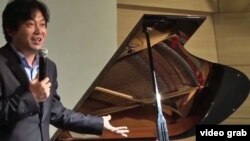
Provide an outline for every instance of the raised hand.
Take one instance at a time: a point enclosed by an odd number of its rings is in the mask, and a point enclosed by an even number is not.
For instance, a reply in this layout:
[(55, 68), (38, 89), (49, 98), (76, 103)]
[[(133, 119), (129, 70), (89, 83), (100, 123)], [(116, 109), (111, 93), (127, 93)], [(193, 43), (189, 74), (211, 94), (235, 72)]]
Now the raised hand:
[(29, 87), (30, 90), (32, 94), (37, 102), (42, 102), (44, 101), (49, 97), (50, 93), (51, 82), (50, 82), (48, 77), (46, 77), (46, 78), (41, 81), (40, 81), (36, 78), (32, 80), (31, 81)]

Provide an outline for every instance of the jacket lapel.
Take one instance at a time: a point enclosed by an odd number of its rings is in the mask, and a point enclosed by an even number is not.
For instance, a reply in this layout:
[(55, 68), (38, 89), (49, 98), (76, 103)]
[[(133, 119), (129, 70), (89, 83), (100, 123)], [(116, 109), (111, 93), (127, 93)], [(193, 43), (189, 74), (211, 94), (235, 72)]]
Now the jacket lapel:
[(2, 48), (2, 54), (7, 60), (7, 62), (6, 62), (9, 67), (17, 79), (23, 86), (28, 87), (29, 83), (29, 80), (26, 74), (24, 69), (21, 65), (21, 61), (17, 55), (11, 47), (11, 46), (7, 44), (3, 47)]

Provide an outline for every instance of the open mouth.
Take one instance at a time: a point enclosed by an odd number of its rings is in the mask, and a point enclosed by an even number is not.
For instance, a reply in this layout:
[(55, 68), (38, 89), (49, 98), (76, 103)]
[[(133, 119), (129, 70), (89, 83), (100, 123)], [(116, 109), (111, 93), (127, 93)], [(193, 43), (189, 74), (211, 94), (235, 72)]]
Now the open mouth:
[(32, 37), (32, 42), (36, 45), (40, 45), (42, 41), (42, 38), (40, 37), (34, 37), (33, 39)]

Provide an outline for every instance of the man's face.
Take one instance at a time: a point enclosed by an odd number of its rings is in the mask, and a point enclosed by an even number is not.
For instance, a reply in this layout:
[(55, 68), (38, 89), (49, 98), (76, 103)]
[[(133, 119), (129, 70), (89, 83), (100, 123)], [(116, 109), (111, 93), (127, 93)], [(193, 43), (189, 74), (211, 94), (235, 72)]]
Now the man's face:
[(35, 52), (39, 50), (44, 45), (45, 39), (47, 35), (47, 24), (45, 20), (43, 15), (42, 15), (41, 11), (37, 10), (34, 14), (33, 18), (26, 21), (20, 24), (18, 30), (11, 35), (13, 39), (12, 42), (12, 43), (14, 46), (15, 47), (22, 52), (28, 51)]

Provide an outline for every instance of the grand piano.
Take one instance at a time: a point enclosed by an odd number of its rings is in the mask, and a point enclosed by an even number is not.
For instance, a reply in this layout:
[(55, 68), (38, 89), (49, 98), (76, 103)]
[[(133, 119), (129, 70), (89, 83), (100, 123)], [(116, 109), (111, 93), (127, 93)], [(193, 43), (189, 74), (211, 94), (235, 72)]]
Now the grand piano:
[(143, 26), (147, 26), (152, 52), (153, 60), (157, 83), (161, 99), (162, 112), (167, 122), (168, 135), (170, 139), (183, 139), (194, 135), (196, 125), (203, 124), (219, 124), (226, 119), (235, 111), (236, 111), (249, 95), (250, 83), (248, 77), (241, 72), (231, 67), (201, 59), (191, 54), (185, 49), (184, 45), (190, 38), (204, 21), (207, 18), (203, 16), (159, 15), (143, 15), (139, 21), (98, 76), (76, 105), (74, 111), (102, 116), (112, 114), (112, 124), (116, 126), (128, 126), (130, 132), (127, 138), (105, 131), (101, 136), (96, 136), (85, 134), (80, 134), (66, 130), (58, 130), (51, 139), (55, 141), (98, 141), (155, 141), (157, 137), (156, 117), (157, 119), (156, 98), (152, 84), (152, 79), (146, 37)]

